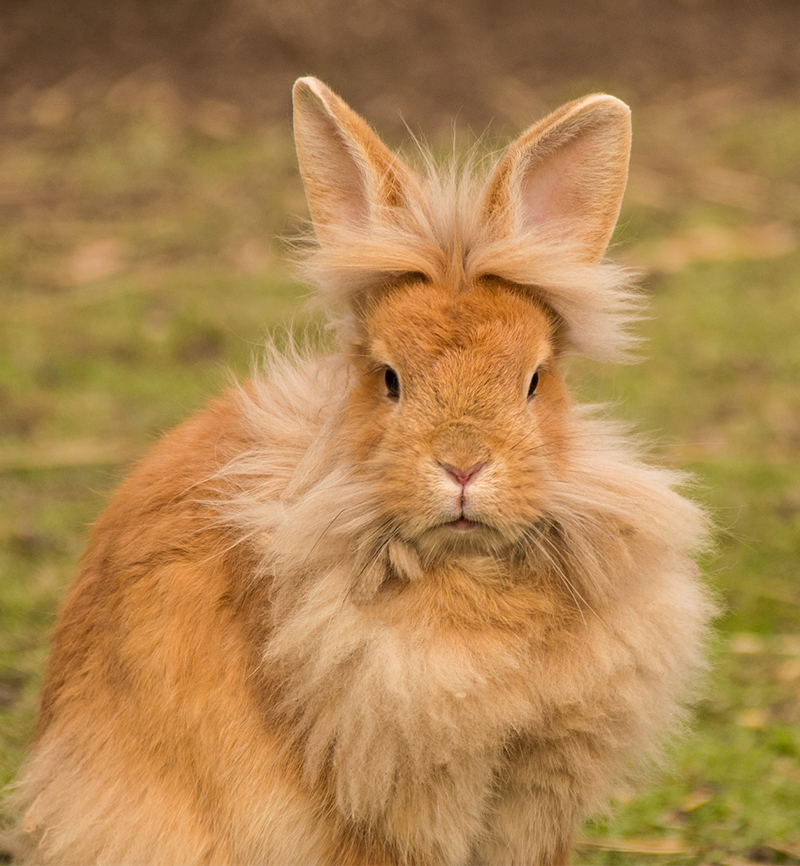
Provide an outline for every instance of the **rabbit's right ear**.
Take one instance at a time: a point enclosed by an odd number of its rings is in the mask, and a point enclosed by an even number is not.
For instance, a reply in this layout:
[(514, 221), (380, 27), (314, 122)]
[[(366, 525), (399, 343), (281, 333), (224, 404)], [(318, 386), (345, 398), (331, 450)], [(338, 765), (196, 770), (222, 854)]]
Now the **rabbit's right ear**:
[(384, 216), (394, 208), (404, 206), (412, 184), (411, 173), (399, 158), (388, 149), (365, 121), (325, 85), (313, 76), (297, 79), (293, 89), (294, 115), (294, 135), (300, 168), (310, 212), (318, 240), (324, 245), (327, 235), (339, 228), (354, 228), (364, 226), (380, 215)]

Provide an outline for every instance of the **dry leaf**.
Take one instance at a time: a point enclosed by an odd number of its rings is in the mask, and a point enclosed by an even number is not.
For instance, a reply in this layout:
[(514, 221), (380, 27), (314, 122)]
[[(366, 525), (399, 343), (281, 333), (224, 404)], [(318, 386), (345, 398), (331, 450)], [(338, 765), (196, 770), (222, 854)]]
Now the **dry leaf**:
[(740, 727), (755, 729), (760, 729), (765, 727), (769, 721), (768, 713), (764, 709), (758, 708), (751, 708), (741, 712), (737, 717), (736, 722)]
[(798, 241), (796, 233), (791, 226), (779, 221), (765, 224), (744, 226), (734, 228), (711, 224), (699, 226), (660, 241), (649, 248), (632, 250), (634, 261), (640, 265), (651, 270), (669, 273), (676, 273), (697, 262), (712, 261), (727, 261), (771, 258), (788, 254), (797, 249)]
[(685, 797), (680, 806), (680, 811), (685, 813), (694, 811), (712, 800), (713, 793), (708, 787), (700, 787)]
[(102, 441), (98, 440), (77, 440), (75, 441), (43, 441), (13, 449), (3, 449), (0, 453), (0, 472), (24, 469), (38, 469), (125, 463), (135, 458), (142, 449), (127, 441), (117, 440)]
[(763, 846), (795, 861), (800, 861), (800, 841), (795, 843), (789, 842), (765, 842)]
[(602, 838), (584, 838), (578, 843), (579, 847), (592, 847), (607, 850), (642, 854), (665, 855), (681, 855), (694, 853), (691, 849), (679, 840), (674, 838), (625, 839), (609, 837)]
[(74, 106), (68, 94), (62, 89), (56, 86), (44, 91), (34, 102), (30, 110), (31, 118), (35, 124), (47, 128), (54, 128), (62, 125), (71, 117)]
[(86, 242), (74, 252), (69, 264), (68, 271), (72, 283), (78, 285), (105, 279), (121, 271), (124, 267), (125, 245), (117, 239), (103, 239)]
[(654, 209), (667, 211), (673, 208), (675, 204), (674, 180), (667, 174), (640, 166), (632, 166), (627, 195), (629, 199), (637, 204)]
[(248, 275), (257, 275), (264, 272), (268, 268), (270, 261), (270, 254), (268, 249), (262, 241), (256, 238), (249, 238), (237, 246), (230, 249), (227, 256), (233, 266), (238, 272)]
[(705, 200), (750, 210), (762, 210), (769, 206), (770, 182), (763, 177), (718, 166), (713, 166), (704, 169), (695, 179), (693, 185), (697, 193)]
[(779, 680), (783, 682), (788, 683), (800, 679), (800, 658), (792, 658), (782, 663), (779, 668), (777, 674)]
[(793, 656), (800, 656), (800, 635), (781, 635), (778, 639), (781, 654)]
[(231, 140), (237, 135), (241, 122), (240, 109), (233, 104), (217, 100), (207, 99), (201, 102), (194, 118), (196, 127), (203, 133), (218, 140)]
[(732, 635), (729, 641), (729, 648), (732, 653), (745, 655), (766, 653), (767, 649), (766, 641), (761, 637), (757, 635), (749, 633), (737, 633)]

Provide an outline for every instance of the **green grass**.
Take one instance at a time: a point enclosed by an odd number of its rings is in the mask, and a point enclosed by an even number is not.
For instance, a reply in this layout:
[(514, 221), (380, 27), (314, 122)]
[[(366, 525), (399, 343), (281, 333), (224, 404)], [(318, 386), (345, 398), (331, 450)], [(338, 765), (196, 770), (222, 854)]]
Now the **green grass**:
[[(717, 554), (707, 562), (708, 577), (724, 602), (714, 666), (691, 734), (675, 747), (670, 766), (649, 785), (619, 792), (613, 814), (585, 828), (593, 844), (579, 848), (578, 863), (800, 863), (800, 386), (800, 179), (800, 106), (744, 105), (697, 113), (676, 104), (640, 112), (630, 192), (618, 236), (618, 254), (650, 269), (645, 284), (651, 300), (644, 364), (619, 369), (575, 361), (570, 373), (580, 395), (618, 403), (617, 411), (654, 439), (660, 459), (697, 475), (696, 495), (713, 511), (719, 528)], [(253, 129), (226, 141), (204, 137), (168, 118), (120, 117), (108, 111), (82, 125), (51, 129), (0, 146), (6, 182), (0, 191), (0, 487), (0, 785), (13, 779), (32, 731), (48, 633), (93, 521), (130, 462), (167, 429), (248, 368), (267, 332), (286, 322), (303, 325), (306, 289), (291, 281), (273, 237), (291, 232), (303, 205), (287, 130)]]

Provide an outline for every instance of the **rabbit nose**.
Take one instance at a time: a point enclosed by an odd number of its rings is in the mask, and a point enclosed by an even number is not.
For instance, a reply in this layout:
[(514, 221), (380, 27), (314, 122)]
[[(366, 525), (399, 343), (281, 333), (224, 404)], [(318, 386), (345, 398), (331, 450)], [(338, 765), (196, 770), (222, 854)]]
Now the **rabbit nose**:
[(439, 464), (445, 471), (449, 475), (458, 482), (463, 489), (480, 473), (485, 466), (485, 462), (477, 463), (465, 468), (459, 468), (449, 464), (440, 462)]

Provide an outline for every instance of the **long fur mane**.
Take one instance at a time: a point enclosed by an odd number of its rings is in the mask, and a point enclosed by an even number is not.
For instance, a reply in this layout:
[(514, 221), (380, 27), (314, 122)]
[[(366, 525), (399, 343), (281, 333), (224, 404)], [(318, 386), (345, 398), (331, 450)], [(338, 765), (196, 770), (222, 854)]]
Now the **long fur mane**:
[(636, 274), (632, 270), (608, 261), (590, 265), (581, 260), (581, 249), (564, 238), (557, 225), (533, 232), (520, 225), (499, 237), (476, 204), (483, 201), (495, 164), (475, 150), (463, 157), (454, 156), (444, 165), (438, 165), (432, 153), (420, 145), (418, 185), (401, 207), (383, 206), (374, 210), (372, 220), (363, 224), (339, 224), (326, 226), (327, 242), (321, 245), (310, 231), (296, 258), (304, 277), (318, 288), (323, 303), (336, 308), (398, 273), (420, 273), (432, 281), (450, 284), (456, 292), (483, 276), (492, 275), (526, 288), (554, 311), (566, 325), (567, 345), (577, 353), (596, 359), (618, 361), (635, 360), (630, 351), (640, 342), (630, 327), (639, 319), (643, 304), (635, 285)]

